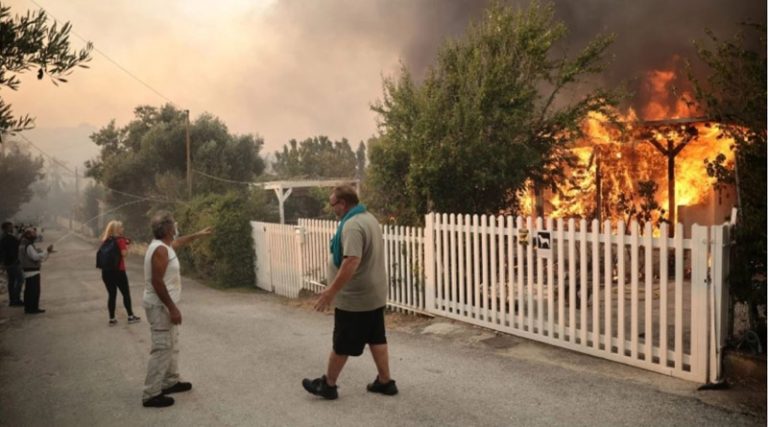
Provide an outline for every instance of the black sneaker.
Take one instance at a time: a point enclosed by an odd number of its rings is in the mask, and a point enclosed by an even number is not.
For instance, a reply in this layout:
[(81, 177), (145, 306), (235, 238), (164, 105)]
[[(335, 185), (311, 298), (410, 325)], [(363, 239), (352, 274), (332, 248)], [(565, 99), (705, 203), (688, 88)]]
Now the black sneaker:
[(143, 402), (143, 407), (166, 407), (170, 406), (174, 404), (174, 399), (170, 397), (161, 394), (144, 401)]
[(398, 390), (396, 385), (395, 380), (390, 380), (388, 383), (384, 384), (380, 382), (378, 376), (377, 376), (373, 383), (367, 384), (367, 391), (375, 393), (378, 393), (390, 396), (398, 394)]
[(169, 394), (190, 391), (192, 388), (192, 384), (188, 382), (178, 382), (172, 386), (161, 390), (163, 394)]
[(117, 319), (113, 318), (109, 320), (108, 325), (111, 326), (116, 326), (118, 322)]
[(337, 399), (338, 395), (337, 386), (332, 386), (328, 385), (325, 374), (322, 377), (311, 380), (309, 379), (303, 379), (302, 384), (306, 391), (314, 395), (320, 396), (326, 399), (331, 400)]
[(140, 317), (133, 315), (128, 316), (127, 322), (129, 323), (129, 324), (138, 322), (142, 319)]

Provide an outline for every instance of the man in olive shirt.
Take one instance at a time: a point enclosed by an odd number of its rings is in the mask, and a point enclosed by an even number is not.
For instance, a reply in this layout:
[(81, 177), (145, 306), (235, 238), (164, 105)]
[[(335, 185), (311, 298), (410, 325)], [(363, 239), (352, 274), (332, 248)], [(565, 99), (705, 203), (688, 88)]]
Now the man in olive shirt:
[(329, 265), (329, 285), (316, 300), (315, 309), (321, 312), (335, 302), (333, 342), (333, 349), (330, 354), (326, 375), (312, 380), (304, 379), (302, 383), (306, 391), (327, 399), (336, 399), (338, 395), (336, 382), (349, 356), (360, 356), (368, 343), (378, 372), (377, 378), (367, 386), (367, 391), (394, 396), (398, 391), (394, 380), (390, 377), (384, 319), (384, 310), (386, 305), (388, 285), (384, 257), (384, 244), (380, 226), (375, 217), (366, 210), (364, 205), (360, 204), (356, 192), (349, 185), (334, 188), (329, 199), (330, 205), (341, 221), (331, 244), (331, 257)]

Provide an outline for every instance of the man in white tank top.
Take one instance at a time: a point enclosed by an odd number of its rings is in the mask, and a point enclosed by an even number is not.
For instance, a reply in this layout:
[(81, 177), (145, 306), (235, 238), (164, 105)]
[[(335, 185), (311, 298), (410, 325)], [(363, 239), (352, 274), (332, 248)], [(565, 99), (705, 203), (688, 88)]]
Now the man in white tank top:
[(143, 301), (151, 331), (152, 344), (142, 400), (145, 407), (166, 407), (174, 404), (174, 399), (165, 395), (191, 390), (192, 386), (190, 382), (181, 382), (178, 372), (178, 327), (183, 319), (177, 305), (181, 297), (181, 285), (180, 264), (175, 251), (198, 238), (212, 234), (210, 227), (190, 235), (178, 237), (175, 222), (171, 214), (166, 211), (161, 211), (154, 216), (151, 223), (152, 232), (154, 237), (147, 250), (144, 263), (145, 287)]

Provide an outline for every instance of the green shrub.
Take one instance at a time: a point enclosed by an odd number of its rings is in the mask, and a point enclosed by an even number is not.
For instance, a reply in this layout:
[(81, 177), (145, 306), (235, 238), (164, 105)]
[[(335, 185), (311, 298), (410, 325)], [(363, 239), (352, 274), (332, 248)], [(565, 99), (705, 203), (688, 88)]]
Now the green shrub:
[(179, 257), (186, 271), (193, 272), (203, 279), (212, 281), (216, 285), (222, 287), (250, 287), (255, 285), (254, 262), (255, 258), (250, 220), (275, 220), (276, 214), (267, 208), (267, 193), (258, 190), (253, 193), (241, 192), (230, 192), (223, 194), (208, 194), (196, 197), (187, 205), (178, 208), (175, 214), (181, 234), (189, 234), (211, 225), (215, 230), (211, 238), (200, 240), (180, 252)]

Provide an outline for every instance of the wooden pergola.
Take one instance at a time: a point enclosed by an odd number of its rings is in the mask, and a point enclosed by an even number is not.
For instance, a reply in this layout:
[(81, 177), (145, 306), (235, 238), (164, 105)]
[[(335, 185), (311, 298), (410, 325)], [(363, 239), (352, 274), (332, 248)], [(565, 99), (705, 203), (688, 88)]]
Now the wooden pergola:
[(250, 186), (259, 187), (268, 190), (273, 190), (277, 197), (279, 203), (280, 221), (281, 224), (285, 224), (284, 203), (291, 194), (294, 188), (313, 188), (334, 187), (342, 185), (354, 184), (359, 195), (360, 192), (359, 179), (351, 179), (337, 178), (335, 179), (309, 180), (292, 180), (272, 181), (260, 183), (254, 183)]
[(675, 158), (687, 145), (698, 137), (698, 131), (695, 125), (711, 121), (706, 117), (686, 118), (638, 122), (637, 125), (641, 132), (640, 138), (655, 147), (667, 160), (668, 193), (669, 221), (673, 226), (672, 233), (677, 219), (675, 191)]

